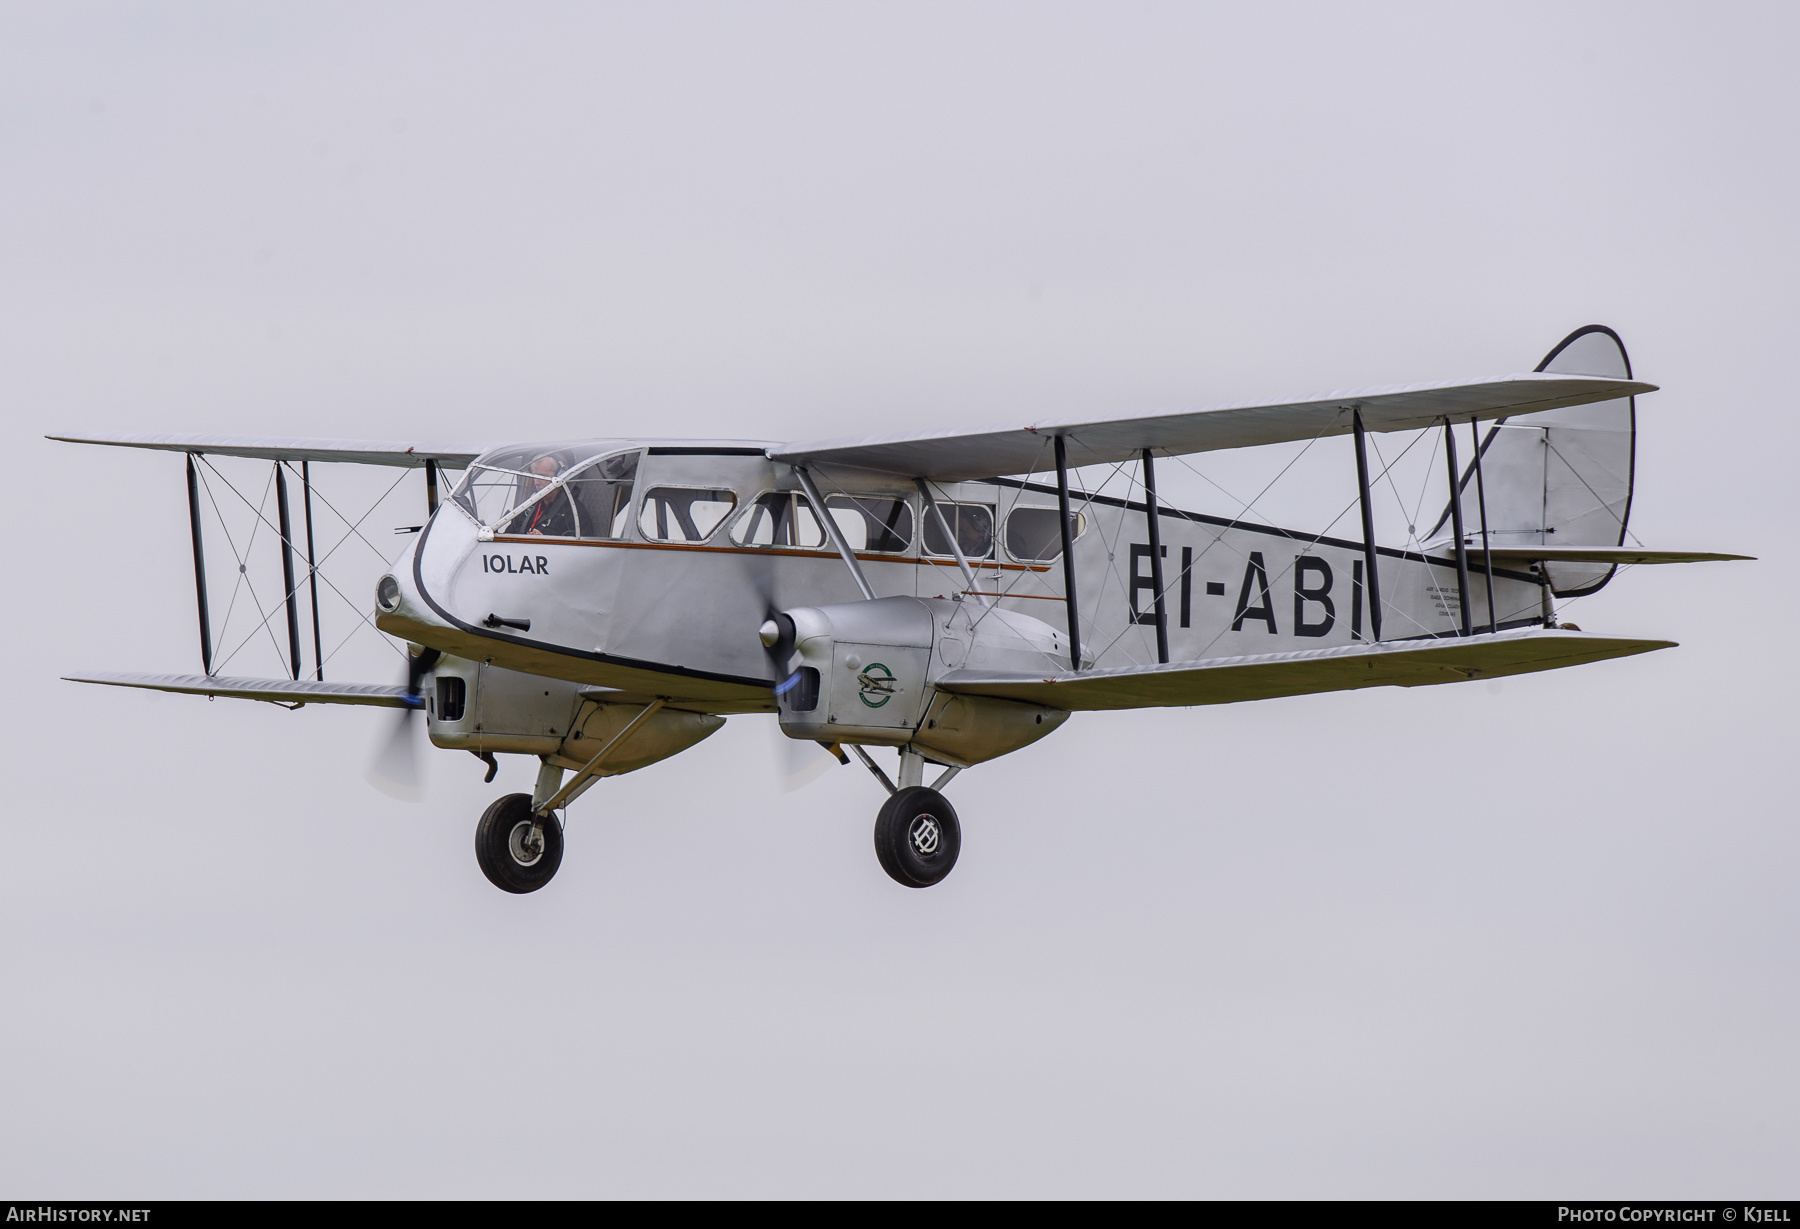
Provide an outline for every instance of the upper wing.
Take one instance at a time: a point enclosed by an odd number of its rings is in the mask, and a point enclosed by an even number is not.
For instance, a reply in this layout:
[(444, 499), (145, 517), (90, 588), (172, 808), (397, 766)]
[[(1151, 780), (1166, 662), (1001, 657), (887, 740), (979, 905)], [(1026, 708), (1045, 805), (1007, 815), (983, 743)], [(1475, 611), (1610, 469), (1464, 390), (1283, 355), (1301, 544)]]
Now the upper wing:
[(260, 679), (141, 673), (110, 673), (68, 677), (64, 680), (218, 697), (243, 698), (283, 703), (325, 703), (405, 708), (418, 706), (416, 697), (409, 699), (405, 688), (397, 685), (364, 684), (281, 679)]
[(1529, 373), (1475, 380), (1342, 391), (1283, 403), (1226, 405), (1147, 416), (1085, 420), (1049, 420), (976, 431), (870, 437), (785, 444), (769, 450), (771, 458), (788, 463), (838, 465), (919, 478), (952, 481), (1042, 471), (1051, 467), (1051, 437), (1064, 434), (1069, 466), (1135, 460), (1146, 447), (1170, 454), (1255, 446), (1351, 432), (1353, 408), (1361, 412), (1366, 430), (1393, 431), (1430, 427), (1447, 415), (1458, 421), (1509, 417), (1654, 391), (1655, 386), (1631, 380), (1563, 374)]
[(449, 468), (464, 468), (492, 445), (472, 444), (468, 441), (427, 443), (419, 442), (191, 434), (137, 434), (108, 436), (78, 434), (46, 437), (59, 441), (275, 460), (339, 462), (421, 468), (428, 460)]
[(1536, 629), (1443, 640), (1392, 642), (1224, 658), (1143, 667), (1058, 674), (1050, 677), (953, 671), (938, 681), (946, 691), (1026, 701), (1073, 711), (1215, 704), (1377, 686), (1418, 686), (1541, 671), (1671, 647), (1675, 641), (1630, 639), (1570, 631)]

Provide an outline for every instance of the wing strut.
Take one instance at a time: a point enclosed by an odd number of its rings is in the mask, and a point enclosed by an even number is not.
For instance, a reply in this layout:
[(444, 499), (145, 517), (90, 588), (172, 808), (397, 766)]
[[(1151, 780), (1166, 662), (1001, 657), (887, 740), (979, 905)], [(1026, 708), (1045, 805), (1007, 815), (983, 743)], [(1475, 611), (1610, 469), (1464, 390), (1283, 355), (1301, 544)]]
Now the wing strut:
[(1381, 603), (1377, 567), (1377, 555), (1365, 444), (1365, 432), (1360, 410), (1353, 410), (1353, 424), (1361, 516), (1364, 541), (1365, 569), (1367, 576), (1371, 635), (1374, 641), (1381, 641)]
[(314, 552), (313, 522), (309, 462), (304, 460), (300, 463), (303, 488), (303, 505), (307, 547), (307, 561), (315, 658), (316, 681), (323, 681), (322, 667), (323, 663), (317, 587), (317, 575)]
[(1468, 565), (1461, 495), (1460, 472), (1457, 462), (1453, 429), (1450, 418), (1447, 414), (1443, 419), (1451, 503), (1452, 525), (1455, 542), (1455, 555), (1459, 594), (1460, 620), (1460, 634), (1465, 637), (1471, 635), (1472, 625), (1469, 604), (1469, 588)]
[(1486, 589), (1487, 604), (1490, 616), (1489, 634), (1497, 633), (1497, 613), (1494, 601), (1492, 579), (1492, 558), (1488, 555), (1489, 545), (1489, 531), (1485, 500), (1485, 487), (1482, 475), (1481, 456), (1482, 444), (1478, 420), (1471, 418), (1471, 436), (1474, 443), (1474, 457), (1473, 466), (1476, 478), (1483, 551), (1482, 568)]
[(810, 474), (803, 466), (795, 466), (794, 471), (805, 493), (812, 504), (818, 517), (831, 540), (850, 570), (854, 580), (866, 600), (875, 600), (875, 593), (865, 577), (855, 554), (849, 547), (835, 519), (831, 517)]
[(969, 589), (984, 606), (992, 607), (993, 602), (980, 592), (980, 587), (963, 550), (957, 535), (953, 533), (939, 505), (932, 495), (925, 479), (915, 479), (915, 483), (922, 496), (925, 507), (934, 517), (939, 529), (949, 543), (959, 568)]
[(1081, 669), (1079, 627), (1075, 570), (1072, 555), (1072, 537), (1065, 437), (1059, 434), (1054, 437), (1054, 450), (1057, 472), (1063, 569), (1065, 584), (1065, 601), (1070, 642), (1071, 669), (1077, 672)]
[(665, 706), (666, 698), (658, 697), (643, 709), (564, 785), (540, 806), (533, 808), (536, 814), (547, 815), (575, 800), (600, 778), (596, 774), (606, 757), (616, 748), (620, 746), (643, 724)]
[(193, 454), (186, 454), (186, 471), (195, 575), (203, 673), (211, 676), (212, 644), (205, 568), (204, 561), (198, 479)]
[(290, 511), (284, 464), (279, 460), (274, 462), (278, 509), (278, 524), (281, 541), (286, 614), (291, 668), (290, 677), (297, 681), (300, 675), (301, 652), (299, 634)]
[(877, 765), (862, 746), (855, 744), (845, 744), (858, 758), (885, 788), (890, 795), (897, 793), (897, 788), (884, 770)]
[(438, 493), (438, 462), (434, 459), (427, 459), (425, 466), (426, 488), (428, 511), (428, 518), (435, 513), (439, 502)]
[(1142, 469), (1146, 498), (1146, 514), (1154, 596), (1154, 612), (1159, 664), (1169, 663), (1169, 652), (1160, 530), (1160, 512), (1156, 492), (1152, 450), (1146, 447), (1142, 453)]

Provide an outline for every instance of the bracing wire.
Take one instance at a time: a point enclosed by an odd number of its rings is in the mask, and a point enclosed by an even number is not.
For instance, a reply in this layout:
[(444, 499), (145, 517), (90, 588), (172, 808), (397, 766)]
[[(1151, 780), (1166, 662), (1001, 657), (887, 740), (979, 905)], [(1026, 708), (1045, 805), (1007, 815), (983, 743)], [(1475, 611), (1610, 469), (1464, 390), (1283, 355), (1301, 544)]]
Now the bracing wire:
[[(1308, 540), (1302, 539), (1299, 535), (1287, 534), (1295, 540), (1305, 540), (1308, 549), (1318, 544), (1360, 501), (1360, 498), (1354, 499), (1324, 528)], [(1389, 472), (1393, 465), (1397, 465), (1416, 445), (1423, 434), (1422, 432), (1398, 454), (1392, 463), (1387, 463), (1377, 476), (1377, 481), (1387, 477)], [(1269, 579), (1271, 587), (1288, 575), (1297, 564), (1298, 555), (1295, 560), (1288, 563), (1278, 570), (1270, 574)], [(1229, 629), (1228, 625), (1214, 635), (1200, 651), (1194, 655), (1194, 659), (1204, 658), (1208, 652)], [(1384, 611), (1392, 609), (1391, 603), (1384, 600), (1383, 605)], [(1215, 538), (1215, 543), (1222, 540), (1225, 530), (1221, 529), (1219, 537)], [(1269, 489), (1265, 487), (1263, 492), (1258, 495), (1258, 499)], [(1196, 565), (1200, 562), (1197, 556), (1194, 561)], [(1315, 441), (1320, 437), (1314, 436)], [(1380, 456), (1378, 451), (1377, 455), (1379, 460)], [(1276, 480), (1280, 479), (1279, 473)], [(1404, 512), (1404, 504), (1401, 508)], [(1287, 472), (1284, 467), (1283, 473)], [(1274, 485), (1272, 480), (1270, 486)], [(1300, 458), (1296, 457), (1295, 462)], [(1294, 462), (1290, 462), (1290, 467)]]
[[(327, 550), (324, 556), (318, 558), (312, 566), (310, 575), (315, 576), (319, 579), (324, 581), (326, 585), (334, 591), (337, 595), (354, 609), (356, 609), (363, 622), (371, 627), (375, 625), (361, 612), (360, 608), (345, 595), (335, 584), (330, 578), (323, 575), (319, 570), (330, 558), (336, 551), (340, 547), (349, 540), (351, 533), (355, 532), (355, 526), (352, 526), (351, 532), (345, 533), (331, 548)], [(277, 613), (284, 609), (284, 605), (274, 605), (267, 613), (263, 614), (262, 619), (257, 628), (248, 633), (246, 640), (230, 653), (220, 663), (221, 667), (233, 657), (247, 644), (249, 639), (254, 637), (256, 630), (267, 626)], [(397, 488), (407, 475), (403, 470), (401, 475), (378, 497), (363, 516), (356, 523), (357, 527), (370, 516), (393, 492)], [(283, 601), (296, 597), (306, 582), (308, 576), (301, 576), (296, 582), (294, 587), (285, 594)], [(289, 549), (297, 549), (291, 539), (283, 539)], [(318, 493), (315, 487), (314, 492), (315, 497), (321, 502), (325, 502), (324, 497)], [(369, 543), (359, 532), (355, 535), (374, 549), (373, 545)], [(333, 514), (338, 515), (340, 520), (345, 520), (341, 513), (338, 513), (336, 509), (332, 508)], [(225, 482), (228, 487), (231, 487), (230, 481), (220, 474), (221, 480)], [(243, 575), (246, 584), (249, 584), (247, 571)], [(279, 529), (275, 526), (271, 526), (277, 534), (279, 537)], [(352, 629), (352, 635), (361, 628), (359, 627)], [(274, 634), (272, 630), (268, 633), (273, 641)], [(387, 563), (385, 556), (382, 556), (382, 562)], [(277, 655), (280, 656), (280, 649), (277, 645)], [(254, 600), (255, 594), (252, 586), (251, 591)], [(320, 661), (319, 666), (325, 665), (325, 661)], [(259, 614), (261, 612), (260, 602), (258, 605)], [(266, 518), (262, 518), (264, 523), (267, 523)], [(261, 513), (258, 509), (258, 516), (261, 517)], [(233, 487), (233, 494), (237, 493)], [(265, 490), (265, 504), (267, 493)], [(341, 648), (343, 642), (338, 646)], [(247, 554), (248, 548), (245, 549)], [(325, 660), (329, 661), (329, 657)]]
[[(238, 551), (228, 525), (205, 476), (202, 472), (200, 478), (238, 567), (238, 574), (227, 610), (218, 633), (218, 640), (223, 644), (240, 587), (249, 592), (251, 600), (262, 619), (245, 636), (236, 647), (217, 660), (213, 668), (215, 673), (220, 670), (256, 637), (257, 631), (263, 630), (274, 613), (273, 609), (265, 614), (248, 572), (247, 561), (260, 525), (267, 523), (260, 506), (251, 507), (256, 519), (242, 553)], [(202, 460), (246, 506), (250, 506), (249, 501), (202, 456)], [(274, 481), (272, 469), (260, 502), (265, 506)], [(281, 650), (271, 629), (268, 636), (279, 659)]]
[[(323, 503), (344, 523), (351, 528), (324, 555), (317, 560), (310, 574), (317, 577), (355, 613), (362, 624), (377, 632), (382, 643), (404, 659), (404, 651), (389, 638), (382, 634), (359, 604), (349, 598), (331, 578), (323, 574), (319, 569), (353, 534), (367, 545), (385, 565), (387, 558), (360, 533), (360, 525), (380, 507), (407, 476), (407, 472), (403, 471), (392, 484), (377, 498), (360, 518), (352, 522), (327, 501), (315, 486), (314, 497)], [(267, 628), (270, 620), (281, 607), (275, 607), (265, 614), (248, 578), (247, 565), (244, 556), (238, 554), (209, 484), (205, 482), (202, 474), (203, 484), (226, 533), (228, 544), (232, 546), (234, 556), (240, 567), (239, 575), (250, 591), (259, 613), (263, 616), (258, 629)], [(205, 456), (200, 458), (207, 469), (212, 470), (229, 491), (250, 509), (257, 523), (253, 525), (251, 542), (246, 544), (245, 554), (253, 542), (257, 528), (265, 524), (279, 537), (279, 528), (269, 522), (262, 508), (251, 503), (224, 474), (217, 470)], [(252, 629), (249, 636), (220, 661), (215, 669), (223, 667), (247, 645), (257, 629)], [(269, 637), (279, 659), (281, 655), (280, 645), (275, 642), (273, 630), (269, 629)], [(274, 483), (272, 470), (264, 494), (264, 505), (267, 501), (268, 489)], [(301, 583), (297, 581), (293, 593), (298, 593)], [(352, 634), (361, 629), (353, 627)], [(288, 543), (290, 549), (293, 545), (290, 539)]]

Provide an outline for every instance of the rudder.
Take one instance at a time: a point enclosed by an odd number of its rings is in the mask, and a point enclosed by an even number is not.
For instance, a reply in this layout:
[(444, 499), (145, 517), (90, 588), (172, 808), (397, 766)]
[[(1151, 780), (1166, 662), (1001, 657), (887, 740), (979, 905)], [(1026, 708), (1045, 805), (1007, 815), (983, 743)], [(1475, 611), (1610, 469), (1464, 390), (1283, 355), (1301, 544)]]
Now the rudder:
[[(1635, 398), (1628, 397), (1500, 420), (1487, 431), (1481, 446), (1481, 463), (1489, 533), (1494, 546), (1616, 547), (1624, 544), (1633, 490), (1635, 449)], [(1617, 334), (1603, 325), (1589, 325), (1572, 332), (1550, 351), (1535, 371), (1631, 379), (1630, 358)], [(1553, 593), (1562, 598), (1597, 592), (1613, 576), (1614, 565), (1564, 562), (1544, 565)], [(1463, 477), (1464, 492), (1472, 495), (1473, 463)]]

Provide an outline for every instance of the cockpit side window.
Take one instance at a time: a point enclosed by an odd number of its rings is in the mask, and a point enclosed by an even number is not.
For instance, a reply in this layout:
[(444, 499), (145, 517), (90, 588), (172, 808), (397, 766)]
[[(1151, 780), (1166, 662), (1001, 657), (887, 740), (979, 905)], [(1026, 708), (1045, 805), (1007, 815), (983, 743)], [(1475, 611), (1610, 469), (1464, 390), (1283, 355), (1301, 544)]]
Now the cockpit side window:
[(617, 539), (625, 536), (638, 458), (636, 451), (604, 458), (572, 475), (568, 482), (579, 523), (577, 536), (588, 539)]
[(452, 498), (477, 524), (490, 527), (527, 497), (521, 493), (527, 466), (541, 454), (537, 450), (487, 455), (471, 466)]
[(521, 508), (497, 531), (504, 534), (551, 537), (574, 537), (577, 533), (576, 510), (566, 487), (556, 481), (568, 467), (570, 458), (556, 451), (548, 451), (534, 457), (527, 463), (524, 474), (518, 475), (515, 491)]
[(758, 497), (733, 525), (730, 536), (734, 544), (741, 546), (820, 548), (826, 536), (805, 497), (791, 492), (772, 492)]

